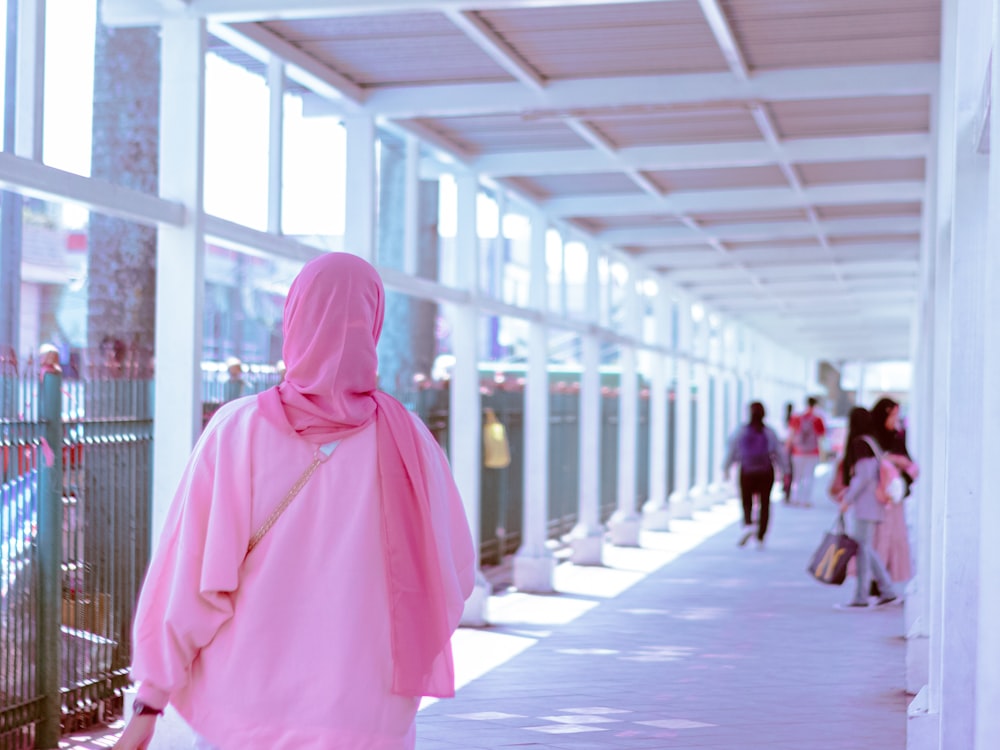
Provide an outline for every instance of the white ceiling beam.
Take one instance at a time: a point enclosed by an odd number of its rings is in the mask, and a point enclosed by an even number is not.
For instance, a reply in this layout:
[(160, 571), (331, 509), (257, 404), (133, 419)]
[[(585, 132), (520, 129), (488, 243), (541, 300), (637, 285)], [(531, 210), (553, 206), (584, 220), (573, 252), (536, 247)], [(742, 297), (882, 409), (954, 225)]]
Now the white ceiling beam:
[(386, 87), (371, 91), (368, 103), (373, 112), (397, 119), (421, 117), (477, 116), (531, 112), (536, 117), (581, 117), (629, 113), (630, 108), (723, 106), (729, 108), (745, 103), (930, 94), (937, 90), (938, 63), (901, 63), (894, 64), (760, 71), (748, 80), (740, 80), (728, 72), (552, 80), (547, 83), (544, 98), (516, 82), (430, 85), (415, 87)]
[[(782, 247), (742, 249), (731, 249), (732, 255), (741, 259), (745, 266), (758, 267), (766, 272), (770, 266), (786, 263), (809, 269), (811, 265), (809, 259), (814, 257), (817, 264), (829, 264), (829, 258), (819, 254), (818, 247), (814, 244), (798, 247)], [(880, 243), (861, 243), (846, 245), (836, 245), (832, 248), (837, 261), (848, 265), (857, 260), (875, 259), (879, 261), (918, 261), (920, 256), (920, 246), (918, 242), (906, 241), (892, 241)], [(638, 264), (650, 268), (718, 268), (721, 261), (714, 249), (707, 246), (703, 249), (682, 248), (663, 250), (647, 250), (635, 254)]]
[[(809, 222), (769, 222), (720, 225), (702, 228), (705, 233), (722, 241), (763, 240), (810, 237), (815, 236), (816, 228)], [(698, 234), (687, 227), (612, 229), (597, 234), (598, 241), (617, 246), (626, 246), (690, 244), (699, 240)], [(864, 235), (871, 234), (886, 235), (919, 233), (921, 229), (921, 217), (901, 217), (897, 218), (874, 218), (829, 220), (821, 223), (828, 235)]]
[(553, 198), (543, 203), (543, 209), (551, 215), (558, 217), (606, 217), (639, 215), (672, 211), (676, 213), (706, 213), (737, 210), (760, 211), (779, 209), (801, 208), (803, 199), (815, 205), (844, 205), (913, 202), (922, 202), (926, 189), (923, 181), (901, 181), (895, 182), (827, 185), (804, 188), (800, 193), (789, 187), (740, 189), (670, 193), (661, 198), (636, 194), (610, 194)]
[(479, 16), (476, 12), (452, 8), (445, 11), (446, 16), (475, 44), (510, 74), (531, 90), (542, 91), (546, 85), (545, 79)]
[[(629, 147), (617, 150), (618, 159), (594, 150), (582, 149), (486, 154), (472, 160), (469, 165), (480, 173), (497, 178), (513, 176), (538, 176), (550, 174), (576, 174), (597, 173), (615, 170), (619, 162), (644, 171), (773, 165), (779, 162), (779, 155), (764, 141)], [(890, 134), (885, 135), (806, 139), (783, 142), (780, 154), (790, 163), (861, 161), (868, 160), (922, 158), (929, 152), (931, 142), (929, 134)]]
[(729, 22), (718, 0), (697, 0), (720, 49), (731, 71), (739, 78), (745, 80), (749, 78), (749, 69)]
[[(833, 274), (833, 265), (827, 258), (820, 256), (815, 263), (807, 261), (784, 265), (763, 265), (746, 263), (747, 268), (752, 269), (765, 287), (772, 285), (776, 280), (799, 279), (820, 274)], [(746, 280), (747, 269), (738, 267), (716, 267), (714, 268), (683, 268), (665, 272), (665, 278), (679, 284), (691, 284), (708, 283), (729, 279)], [(874, 274), (879, 275), (897, 275), (901, 278), (915, 276), (919, 270), (919, 260), (914, 259), (883, 262), (879, 261), (868, 263), (857, 262), (840, 264), (840, 269), (845, 276)], [(884, 280), (880, 280), (879, 284), (884, 284)]]
[(146, 0), (102, 0), (102, 22), (114, 26), (153, 25), (170, 18), (197, 16), (232, 21), (259, 21), (280, 18), (321, 18), (359, 16), (406, 12), (432, 12), (446, 10), (508, 10), (524, 8), (578, 6), (583, 5), (613, 5), (627, 3), (663, 2), (669, 0), (279, 0), (171, 0), (154, 4)]

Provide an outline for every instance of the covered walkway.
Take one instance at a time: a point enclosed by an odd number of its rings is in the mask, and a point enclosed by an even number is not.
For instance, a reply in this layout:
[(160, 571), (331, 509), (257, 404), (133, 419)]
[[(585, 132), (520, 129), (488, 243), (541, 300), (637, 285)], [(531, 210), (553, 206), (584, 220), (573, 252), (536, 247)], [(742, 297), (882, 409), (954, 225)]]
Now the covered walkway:
[[(808, 749), (812, 750), (903, 749), (908, 697), (904, 694), (905, 650), (902, 607), (843, 613), (831, 607), (849, 592), (813, 583), (803, 570), (810, 551), (835, 515), (828, 503), (809, 509), (777, 506), (767, 549), (736, 548), (739, 510), (732, 500), (677, 523), (671, 532), (644, 532), (643, 548), (608, 548), (606, 567), (578, 566), (566, 562), (556, 567), (556, 595), (531, 595), (504, 588), (504, 569), (490, 571), (498, 592), (490, 601), (491, 627), (462, 629), (454, 636), (459, 687), (456, 699), (426, 704), (418, 719), (418, 750), (466, 750), (509, 747), (586, 748), (699, 748), (703, 750)], [(110, 735), (77, 734), (61, 746), (78, 750), (109, 746)], [(183, 733), (159, 736), (156, 748), (185, 747)]]

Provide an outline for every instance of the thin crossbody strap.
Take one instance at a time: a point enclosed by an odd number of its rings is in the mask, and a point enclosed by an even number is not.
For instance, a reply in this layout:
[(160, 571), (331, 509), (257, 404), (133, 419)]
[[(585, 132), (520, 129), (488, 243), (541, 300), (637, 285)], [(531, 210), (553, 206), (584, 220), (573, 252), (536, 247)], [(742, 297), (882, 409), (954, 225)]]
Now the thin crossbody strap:
[(323, 453), (318, 449), (311, 463), (295, 483), (288, 491), (284, 499), (275, 509), (268, 518), (249, 540), (247, 554), (253, 550), (287, 508), (295, 497), (303, 488), (324, 458)]

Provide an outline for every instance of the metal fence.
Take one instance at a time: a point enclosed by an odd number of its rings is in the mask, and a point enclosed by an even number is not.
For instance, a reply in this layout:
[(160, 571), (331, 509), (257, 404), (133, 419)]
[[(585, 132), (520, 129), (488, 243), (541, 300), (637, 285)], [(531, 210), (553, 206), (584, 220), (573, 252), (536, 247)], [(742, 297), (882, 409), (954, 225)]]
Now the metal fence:
[(3, 504), (0, 519), (3, 601), (0, 611), (0, 750), (20, 750), (34, 746), (55, 747), (61, 732), (90, 724), (120, 709), (121, 689), (129, 684), (128, 669), (131, 657), (131, 626), (135, 601), (149, 557), (152, 450), (152, 381), (117, 379), (63, 382), (59, 374), (47, 374), (43, 381), (33, 374), (3, 384), (3, 410), (0, 414), (0, 445), (3, 449)]

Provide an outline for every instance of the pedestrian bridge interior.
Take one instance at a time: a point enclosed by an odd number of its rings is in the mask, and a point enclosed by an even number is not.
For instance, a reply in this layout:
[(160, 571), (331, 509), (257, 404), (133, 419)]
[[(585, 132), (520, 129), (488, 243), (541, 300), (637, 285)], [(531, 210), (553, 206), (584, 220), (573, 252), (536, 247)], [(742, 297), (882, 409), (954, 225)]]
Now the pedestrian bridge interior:
[[(513, 584), (525, 593), (553, 591), (556, 565), (546, 529), (551, 381), (579, 393), (579, 508), (572, 553), (580, 564), (600, 565), (605, 545), (634, 549), (645, 531), (662, 532), (725, 499), (730, 491), (720, 465), (726, 435), (743, 420), (749, 401), (763, 401), (772, 419), (821, 388), (819, 363), (910, 362), (910, 449), (924, 467), (911, 522), (917, 573), (905, 601), (907, 748), (988, 750), (1000, 746), (1000, 680), (985, 666), (1000, 658), (1000, 595), (984, 583), (1000, 572), (1000, 548), (985, 535), (1000, 513), (987, 503), (988, 450), (1000, 440), (999, 345), (988, 326), (1000, 313), (989, 285), (1000, 280), (1000, 216), (988, 209), (1000, 188), (1000, 167), (990, 160), (991, 100), (1000, 82), (994, 0), (98, 0), (105, 43), (127, 46), (151, 28), (158, 34), (158, 152), (152, 182), (135, 179), (125, 139), (119, 173), (81, 175), (47, 163), (43, 148), (46, 0), (10, 0), (16, 50), (0, 176), (4, 189), (136, 223), (156, 230), (156, 382), (152, 527), (158, 528), (202, 420), (200, 381), (213, 279), (271, 263), (268, 291), (280, 297), (302, 262), (329, 250), (353, 252), (375, 263), (391, 292), (414, 303), (393, 319), (425, 355), (402, 364), (382, 353), (385, 387), (407, 398), (428, 380), (447, 383), (447, 450), (475, 530), (484, 475), (480, 442), (483, 396), (513, 381), (524, 390), (523, 533), (513, 564)], [(206, 69), (220, 59), (266, 83), (266, 108), (245, 129), (261, 134), (262, 149), (245, 156), (264, 170), (259, 213), (250, 220), (213, 213), (206, 204), (207, 130), (214, 100)], [(291, 111), (342, 141), (343, 192), (330, 192), (344, 226), (323, 235), (297, 232), (285, 221), (297, 200), (289, 170), (295, 143)], [(617, 455), (600, 455), (601, 399), (616, 394)], [(599, 503), (600, 466), (616, 461), (616, 505), (606, 525)], [(648, 462), (636, 462), (639, 413), (648, 414)], [(488, 588), (484, 580), (467, 618), (482, 625)], [(316, 171), (330, 168), (317, 151)]]

